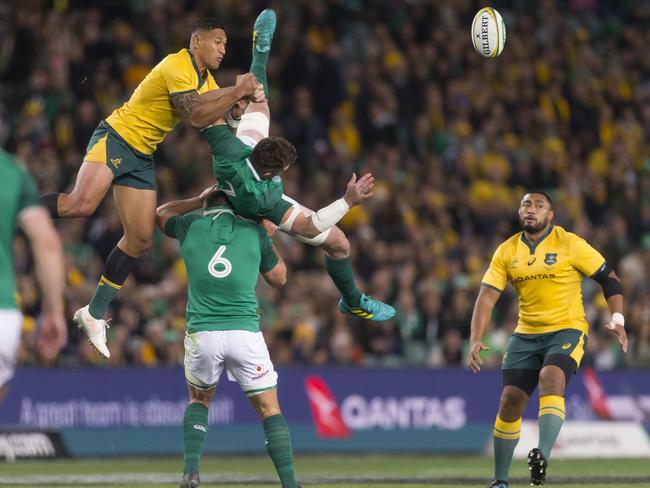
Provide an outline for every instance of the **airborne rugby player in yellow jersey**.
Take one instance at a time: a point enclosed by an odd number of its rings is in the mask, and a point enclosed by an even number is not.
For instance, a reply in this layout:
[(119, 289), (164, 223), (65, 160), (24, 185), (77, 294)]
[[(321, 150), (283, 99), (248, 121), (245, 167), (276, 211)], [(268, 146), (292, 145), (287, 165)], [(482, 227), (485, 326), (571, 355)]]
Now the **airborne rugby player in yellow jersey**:
[(225, 54), (227, 39), (223, 24), (210, 18), (197, 21), (192, 31), (189, 48), (167, 56), (149, 73), (136, 89), (129, 100), (98, 125), (92, 136), (72, 193), (52, 193), (41, 196), (41, 200), (54, 218), (79, 217), (91, 215), (103, 199), (111, 185), (118, 212), (124, 229), (124, 235), (108, 257), (103, 274), (90, 304), (77, 311), (73, 319), (86, 333), (93, 346), (105, 357), (110, 356), (106, 343), (106, 322), (102, 319), (112, 299), (123, 284), (139, 256), (150, 246), (155, 226), (156, 198), (153, 153), (169, 132), (184, 118), (194, 127), (203, 128), (226, 114), (240, 99), (249, 98), (256, 102), (265, 100), (263, 89), (253, 74), (239, 76), (235, 87), (219, 89), (209, 70), (217, 70)]
[(539, 445), (527, 455), (532, 486), (544, 484), (549, 455), (565, 418), (564, 399), (565, 387), (581, 362), (589, 329), (582, 301), (581, 284), (585, 275), (600, 283), (612, 316), (607, 328), (616, 334), (624, 352), (627, 352), (627, 338), (624, 326), (622, 289), (619, 279), (600, 253), (578, 236), (552, 224), (553, 215), (551, 198), (544, 192), (534, 190), (523, 197), (519, 210), (519, 217), (523, 231), (512, 236), (498, 247), (483, 278), (472, 316), (470, 366), (477, 373), (481, 366), (480, 352), (487, 349), (482, 340), (495, 304), (508, 281), (516, 288), (519, 301), (519, 321), (505, 352), (502, 365), (503, 389), (494, 429), (495, 475), (490, 487), (507, 488), (510, 466), (514, 450), (520, 436), (521, 416), (535, 388), (539, 383)]

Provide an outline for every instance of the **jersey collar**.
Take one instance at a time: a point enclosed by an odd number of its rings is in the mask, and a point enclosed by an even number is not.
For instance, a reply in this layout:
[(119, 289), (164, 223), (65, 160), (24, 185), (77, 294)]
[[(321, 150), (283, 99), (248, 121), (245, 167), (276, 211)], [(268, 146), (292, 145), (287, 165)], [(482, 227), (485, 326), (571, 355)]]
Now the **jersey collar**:
[(521, 241), (528, 246), (530, 250), (530, 254), (534, 254), (535, 250), (538, 246), (551, 232), (554, 227), (552, 224), (547, 231), (547, 232), (542, 235), (537, 241), (536, 243), (532, 244), (526, 239), (524, 234), (522, 231), (521, 237)]
[(192, 64), (196, 72), (199, 82), (196, 90), (200, 89), (207, 79), (209, 72), (207, 68), (204, 75), (202, 75), (197, 65), (193, 54), (190, 49), (185, 48), (190, 57), (191, 61)]
[(203, 217), (210, 217), (211, 219), (215, 219), (224, 214), (230, 214), (235, 216), (234, 210), (228, 206), (217, 205), (219, 206), (214, 206), (206, 208), (203, 212)]

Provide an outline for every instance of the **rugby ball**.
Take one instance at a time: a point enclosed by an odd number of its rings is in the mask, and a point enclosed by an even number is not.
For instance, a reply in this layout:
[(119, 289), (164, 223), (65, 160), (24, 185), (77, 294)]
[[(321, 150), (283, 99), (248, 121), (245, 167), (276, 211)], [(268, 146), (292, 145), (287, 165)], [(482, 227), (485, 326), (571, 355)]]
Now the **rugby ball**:
[(502, 18), (498, 11), (490, 7), (485, 7), (478, 11), (473, 20), (471, 30), (472, 43), (477, 53), (485, 58), (494, 58), (500, 55), (505, 44), (506, 38), (506, 29)]

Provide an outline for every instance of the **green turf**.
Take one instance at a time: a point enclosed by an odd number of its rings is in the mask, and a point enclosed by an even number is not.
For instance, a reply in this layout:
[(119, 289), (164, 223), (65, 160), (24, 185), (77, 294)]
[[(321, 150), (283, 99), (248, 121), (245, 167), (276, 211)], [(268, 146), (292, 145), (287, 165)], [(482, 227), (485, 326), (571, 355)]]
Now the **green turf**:
[[(351, 455), (303, 455), (296, 458), (297, 476), (314, 480), (304, 488), (332, 488), (349, 486), (355, 488), (375, 487), (438, 488), (461, 486), (485, 487), (492, 472), (492, 460), (487, 457), (404, 455)], [(630, 488), (650, 487), (650, 459), (590, 459), (586, 460), (556, 460), (551, 462), (548, 487), (569, 488), (573, 487)], [(38, 461), (21, 461), (11, 464), (3, 464), (0, 468), (0, 487), (19, 485), (2, 485), (2, 478), (35, 475), (88, 475), (125, 473), (162, 474), (178, 474), (182, 466), (182, 458), (161, 457), (157, 458), (125, 458), (87, 459)], [(201, 471), (203, 475), (222, 475), (232, 477), (259, 477), (270, 480), (275, 475), (272, 465), (267, 456), (211, 456), (203, 458)], [(341, 478), (347, 477), (398, 478), (426, 478), (443, 482), (448, 478), (465, 478), (476, 479), (474, 483), (456, 484), (426, 484), (422, 483), (400, 484), (332, 482), (326, 483), (327, 479), (334, 476)], [(159, 484), (137, 484), (55, 485), (59, 487), (67, 486), (96, 488), (100, 486), (149, 488), (179, 486), (173, 483)], [(514, 460), (512, 477), (524, 479), (528, 475), (525, 460)], [(591, 484), (573, 484), (585, 475), (591, 478), (608, 477), (604, 484), (595, 478)], [(624, 477), (647, 477), (643, 483), (625, 483)], [(259, 488), (280, 485), (260, 484), (237, 484), (238, 487)], [(552, 483), (553, 476), (569, 478), (566, 483)], [(223, 486), (204, 482), (201, 487)], [(513, 487), (524, 487), (527, 483), (513, 483)], [(128, 478), (120, 480), (129, 482)]]

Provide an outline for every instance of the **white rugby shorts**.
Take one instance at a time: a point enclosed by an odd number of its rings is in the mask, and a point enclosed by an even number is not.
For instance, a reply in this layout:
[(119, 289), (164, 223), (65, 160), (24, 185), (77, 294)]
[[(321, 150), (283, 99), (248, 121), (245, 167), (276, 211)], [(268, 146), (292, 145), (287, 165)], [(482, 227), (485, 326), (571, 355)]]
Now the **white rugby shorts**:
[(193, 387), (204, 390), (214, 388), (217, 384), (222, 372), (226, 369), (229, 380), (237, 382), (247, 396), (252, 396), (277, 386), (277, 375), (272, 362), (262, 333), (242, 330), (229, 330), (225, 331), (204, 331), (186, 335), (184, 340), (185, 352), (184, 363), (186, 381)]
[(0, 309), (0, 388), (8, 383), (14, 375), (16, 362), (16, 358), (21, 336), (21, 329), (23, 321), (23, 317), (20, 311), (13, 309)]

